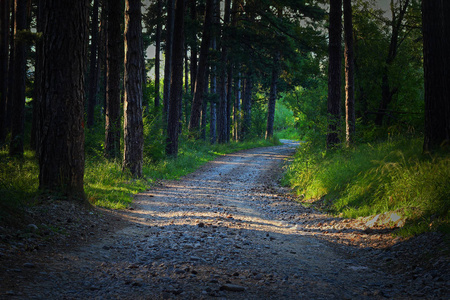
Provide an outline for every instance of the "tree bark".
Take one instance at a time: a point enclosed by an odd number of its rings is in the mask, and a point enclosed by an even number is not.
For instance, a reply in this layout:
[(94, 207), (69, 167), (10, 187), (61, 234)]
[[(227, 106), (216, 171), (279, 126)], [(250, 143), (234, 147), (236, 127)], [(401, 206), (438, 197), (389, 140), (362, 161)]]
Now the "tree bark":
[(160, 17), (162, 13), (162, 0), (157, 0), (158, 22), (157, 21), (156, 34), (155, 56), (155, 100), (154, 105), (157, 109), (160, 105), (160, 66), (161, 38), (161, 34), (162, 26), (161, 22)]
[[(32, 119), (32, 123), (30, 144), (32, 149), (35, 150), (37, 158), (39, 155), (39, 151), (40, 127), (40, 119), (39, 112), (40, 114), (41, 96), (42, 92), (41, 88), (42, 84), (42, 79), (39, 75), (42, 71), (43, 58), (42, 43), (42, 39), (38, 39), (36, 42), (35, 74), (34, 91), (34, 98), (32, 104), (33, 114)], [(43, 14), (42, 7), (42, 0), (37, 0), (36, 27), (37, 33), (42, 33), (43, 29), (42, 22), (43, 24), (42, 18)]]
[(95, 118), (95, 107), (97, 103), (98, 87), (98, 79), (99, 75), (98, 70), (98, 26), (99, 4), (99, 0), (94, 0), (93, 6), (93, 10), (91, 24), (91, 40), (90, 59), (89, 82), (88, 80), (89, 88), (88, 99), (87, 120), (87, 124), (88, 128), (92, 128), (94, 126)]
[(121, 100), (120, 97), (120, 70), (122, 61), (121, 60), (121, 52), (123, 40), (121, 38), (121, 29), (120, 25), (122, 20), (122, 16), (123, 10), (122, 1), (114, 0), (108, 0), (108, 17), (107, 40), (107, 71), (106, 104), (106, 121), (105, 144), (105, 156), (112, 159), (119, 158), (120, 152), (120, 124), (121, 126), (120, 109)]
[(163, 122), (167, 125), (169, 111), (170, 91), (171, 82), (172, 60), (173, 37), (174, 25), (174, 10), (175, 0), (167, 0), (167, 24), (166, 33), (165, 56), (164, 84), (163, 99), (163, 118), (164, 118)]
[(15, 74), (14, 76), (15, 69), (14, 65), (15, 49), (14, 51), (15, 45), (14, 38), (15, 16), (15, 2), (11, 0), (10, 2), (11, 6), (10, 5), (11, 10), (10, 17), (11, 17), (10, 24), (9, 44), (10, 48), (9, 52), (8, 73), (8, 85), (6, 109), (6, 116), (5, 120), (6, 126), (6, 131), (9, 132), (11, 131), (11, 124), (13, 105), (13, 89)]
[(432, 152), (442, 147), (448, 151), (450, 147), (450, 72), (448, 68), (450, 67), (450, 60), (448, 54), (450, 50), (450, 33), (449, 29), (450, 25), (449, 17), (450, 9), (450, 4), (445, 0), (438, 0), (434, 1), (426, 0), (422, 0), (422, 7), (423, 32), (424, 46), (423, 51), (424, 57), (425, 101), (425, 132), (423, 149), (424, 153)]
[(234, 126), (234, 139), (236, 142), (240, 140), (240, 127), (241, 105), (241, 76), (240, 71), (237, 75), (237, 79), (235, 82), (235, 97), (233, 114)]
[(24, 134), (25, 112), (25, 94), (26, 70), (27, 41), (21, 35), (27, 28), (27, 0), (15, 0), (15, 10), (14, 51), (14, 83), (12, 87), (13, 91), (11, 101), (12, 99), (11, 124), (11, 139), (9, 151), (10, 156), (23, 156), (24, 146)]
[(44, 54), (42, 78), (43, 86), (41, 113), (41, 130), (42, 136), (40, 141), (39, 162), (40, 171), (39, 176), (40, 189), (45, 190), (56, 191), (67, 196), (72, 200), (87, 204), (83, 187), (84, 167), (84, 89), (85, 59), (87, 55), (88, 29), (88, 0), (43, 0), (44, 23), (43, 42), (43, 50)]
[(1, 68), (0, 77), (0, 146), (5, 142), (6, 134), (6, 113), (7, 101), (8, 79), (8, 69), (9, 47), (9, 28), (10, 10), (10, 6), (9, 1), (4, 0), (0, 2), (0, 70)]
[(246, 74), (244, 92), (244, 97), (242, 103), (243, 116), (241, 132), (241, 140), (244, 141), (248, 139), (250, 134), (251, 122), (251, 104), (253, 89), (253, 74), (250, 66), (249, 69)]
[(341, 51), (342, 29), (341, 23), (342, 15), (342, 0), (330, 1), (329, 40), (329, 57), (328, 80), (328, 109), (327, 107), (328, 117), (327, 148), (331, 148), (340, 143), (339, 136), (340, 117), (341, 83)]
[(143, 49), (141, 17), (141, 0), (126, 0), (125, 17), (125, 47), (126, 51), (124, 65), (125, 63), (124, 85), (125, 89), (124, 102), (124, 147), (123, 170), (130, 172), (133, 177), (142, 177), (143, 155), (144, 140), (143, 131), (142, 106), (143, 91), (142, 87), (144, 78), (143, 73), (144, 69), (143, 62)]
[(275, 111), (277, 96), (277, 88), (279, 72), (279, 67), (280, 53), (278, 50), (274, 57), (273, 62), (273, 66), (271, 79), (270, 96), (269, 95), (268, 112), (267, 123), (265, 139), (267, 140), (272, 138), (274, 133), (274, 129)]
[(172, 70), (171, 87), (168, 122), (167, 130), (166, 155), (173, 157), (177, 157), (178, 151), (179, 119), (180, 106), (183, 89), (183, 62), (184, 40), (184, 27), (185, 5), (185, 0), (176, 0), (175, 7), (175, 19), (174, 36), (172, 58)]
[(214, 0), (207, 0), (205, 10), (205, 17), (203, 29), (203, 34), (201, 44), (200, 53), (195, 86), (194, 93), (193, 101), (192, 103), (190, 120), (188, 129), (192, 135), (197, 136), (200, 123), (201, 111), (204, 95), (204, 89), (207, 84), (207, 78), (201, 74), (205, 74), (207, 68), (208, 54), (210, 45), (211, 37), (211, 33), (210, 31), (212, 23), (213, 9), (213, 4)]
[(355, 68), (354, 63), (354, 49), (353, 34), (352, 11), (352, 7), (351, 0), (344, 0), (344, 25), (345, 47), (345, 79), (346, 83), (345, 87), (346, 97), (345, 103), (346, 111), (346, 143), (348, 147), (354, 142), (355, 126), (356, 121), (355, 116), (354, 82), (354, 72)]
[[(194, 95), (195, 84), (196, 80), (197, 72), (197, 63), (198, 65), (197, 58), (198, 54), (197, 45), (197, 38), (195, 30), (192, 30), (191, 43), (190, 47), (191, 53), (190, 71), (191, 81), (191, 94)], [(195, 0), (191, 0), (191, 9), (190, 7), (191, 18), (194, 22), (197, 18), (197, 1)]]
[[(227, 81), (228, 77), (227, 75), (228, 49), (226, 45), (222, 45), (222, 49), (220, 63), (220, 73), (219, 78), (220, 82), (219, 87), (219, 102), (217, 114), (217, 127), (218, 143), (221, 144), (228, 142), (227, 109)], [(225, 0), (225, 10), (221, 41), (224, 42), (226, 39), (224, 35), (225, 33), (225, 28), (229, 25), (230, 17), (230, 12), (231, 0)]]

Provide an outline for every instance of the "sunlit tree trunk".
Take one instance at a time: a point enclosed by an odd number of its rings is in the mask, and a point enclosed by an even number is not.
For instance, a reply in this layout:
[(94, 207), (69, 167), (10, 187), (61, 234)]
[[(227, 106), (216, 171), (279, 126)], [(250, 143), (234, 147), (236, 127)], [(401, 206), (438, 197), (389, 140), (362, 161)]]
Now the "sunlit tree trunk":
[(344, 22), (345, 44), (345, 79), (346, 83), (345, 87), (346, 97), (345, 103), (346, 113), (346, 143), (348, 147), (353, 143), (355, 131), (355, 111), (354, 88), (354, 69), (355, 71), (354, 62), (353, 30), (352, 17), (352, 7), (351, 0), (344, 0)]
[(44, 57), (42, 77), (43, 87), (42, 91), (41, 120), (41, 133), (39, 157), (39, 179), (40, 189), (54, 191), (67, 195), (72, 200), (87, 204), (83, 186), (84, 168), (84, 86), (88, 36), (88, 0), (43, 0), (43, 6), (44, 17), (43, 48)]
[(329, 41), (329, 57), (328, 80), (328, 122), (327, 143), (327, 147), (330, 148), (340, 143), (339, 136), (340, 119), (341, 83), (341, 53), (342, 27), (341, 23), (342, 17), (342, 0), (334, 0), (330, 2)]
[(126, 0), (125, 17), (125, 47), (126, 51), (124, 65), (125, 63), (124, 85), (125, 89), (124, 102), (124, 147), (123, 170), (127, 170), (135, 177), (142, 177), (143, 153), (144, 140), (143, 131), (142, 108), (143, 89), (142, 91), (143, 81), (143, 72), (144, 68), (143, 63), (143, 49), (141, 17), (141, 0)]

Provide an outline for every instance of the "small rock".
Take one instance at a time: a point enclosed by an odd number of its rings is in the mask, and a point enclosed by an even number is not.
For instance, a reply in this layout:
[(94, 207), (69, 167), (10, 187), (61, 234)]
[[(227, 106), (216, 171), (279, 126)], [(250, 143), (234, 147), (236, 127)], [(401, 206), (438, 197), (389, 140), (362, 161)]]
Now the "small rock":
[(38, 230), (38, 227), (34, 224), (30, 224), (26, 226), (28, 227), (26, 228), (28, 228), (34, 231), (34, 230)]
[(241, 292), (245, 291), (245, 287), (239, 285), (227, 283), (227, 284), (222, 285), (220, 288), (220, 290), (230, 291), (235, 292)]
[(35, 265), (32, 263), (25, 263), (24, 262), (23, 267), (28, 268), (35, 268)]

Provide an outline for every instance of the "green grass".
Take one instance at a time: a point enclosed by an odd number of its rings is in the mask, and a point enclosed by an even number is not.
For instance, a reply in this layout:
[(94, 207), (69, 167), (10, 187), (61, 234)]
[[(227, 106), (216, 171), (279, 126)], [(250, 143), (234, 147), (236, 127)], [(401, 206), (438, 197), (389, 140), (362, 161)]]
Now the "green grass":
[[(87, 139), (88, 144), (85, 166), (85, 188), (86, 196), (93, 205), (113, 209), (123, 209), (129, 206), (133, 200), (132, 196), (151, 187), (156, 180), (163, 179), (176, 179), (194, 171), (207, 162), (221, 155), (247, 149), (274, 145), (276, 140), (270, 141), (258, 140), (241, 143), (231, 143), (224, 145), (210, 145), (202, 141), (194, 141), (181, 138), (178, 159), (161, 158), (157, 160), (152, 157), (146, 157), (144, 161), (143, 178), (137, 179), (132, 178), (129, 174), (122, 172), (121, 161), (113, 161), (103, 158), (101, 149), (96, 144), (100, 144), (101, 138), (97, 142)], [(40, 194), (38, 190), (39, 181), (38, 179), (39, 167), (33, 152), (27, 151), (22, 159), (10, 158), (6, 150), (0, 152), (0, 221), (8, 217), (13, 218), (20, 215), (26, 206), (33, 205), (34, 201)]]
[(373, 215), (390, 211), (396, 211), (405, 217), (408, 221), (400, 234), (411, 235), (430, 230), (439, 229), (448, 230), (450, 201), (450, 156), (446, 154), (436, 155), (432, 157), (421, 155), (422, 139), (399, 139), (369, 144), (364, 144), (351, 149), (343, 149), (331, 151), (324, 151), (310, 144), (299, 150), (294, 161), (290, 166), (284, 179), (285, 183), (293, 187), (302, 202), (319, 204), (329, 212), (343, 216), (353, 218)]
[(8, 151), (2, 150), (0, 153), (0, 221), (10, 218), (14, 218), (21, 214), (22, 211), (25, 206), (32, 204), (34, 196), (37, 196), (38, 182), (38, 166), (34, 157), (34, 153), (30, 151), (26, 151), (23, 158), (12, 158), (8, 156)]

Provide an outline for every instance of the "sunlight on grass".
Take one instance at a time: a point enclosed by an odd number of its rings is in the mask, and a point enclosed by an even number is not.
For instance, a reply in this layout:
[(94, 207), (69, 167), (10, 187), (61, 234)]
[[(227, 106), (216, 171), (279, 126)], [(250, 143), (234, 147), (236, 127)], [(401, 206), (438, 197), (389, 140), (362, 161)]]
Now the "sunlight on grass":
[(450, 202), (450, 157), (447, 155), (431, 157), (424, 157), (421, 153), (422, 139), (409, 140), (397, 139), (399, 140), (362, 145), (354, 149), (342, 149), (334, 151), (322, 151), (309, 144), (299, 150), (284, 179), (284, 183), (292, 186), (302, 201), (312, 203), (316, 202), (328, 211), (346, 217), (353, 218), (372, 215), (392, 211), (400, 211), (409, 221), (408, 226), (415, 229), (406, 228), (403, 232), (421, 232), (425, 228), (429, 230), (448, 225)]

